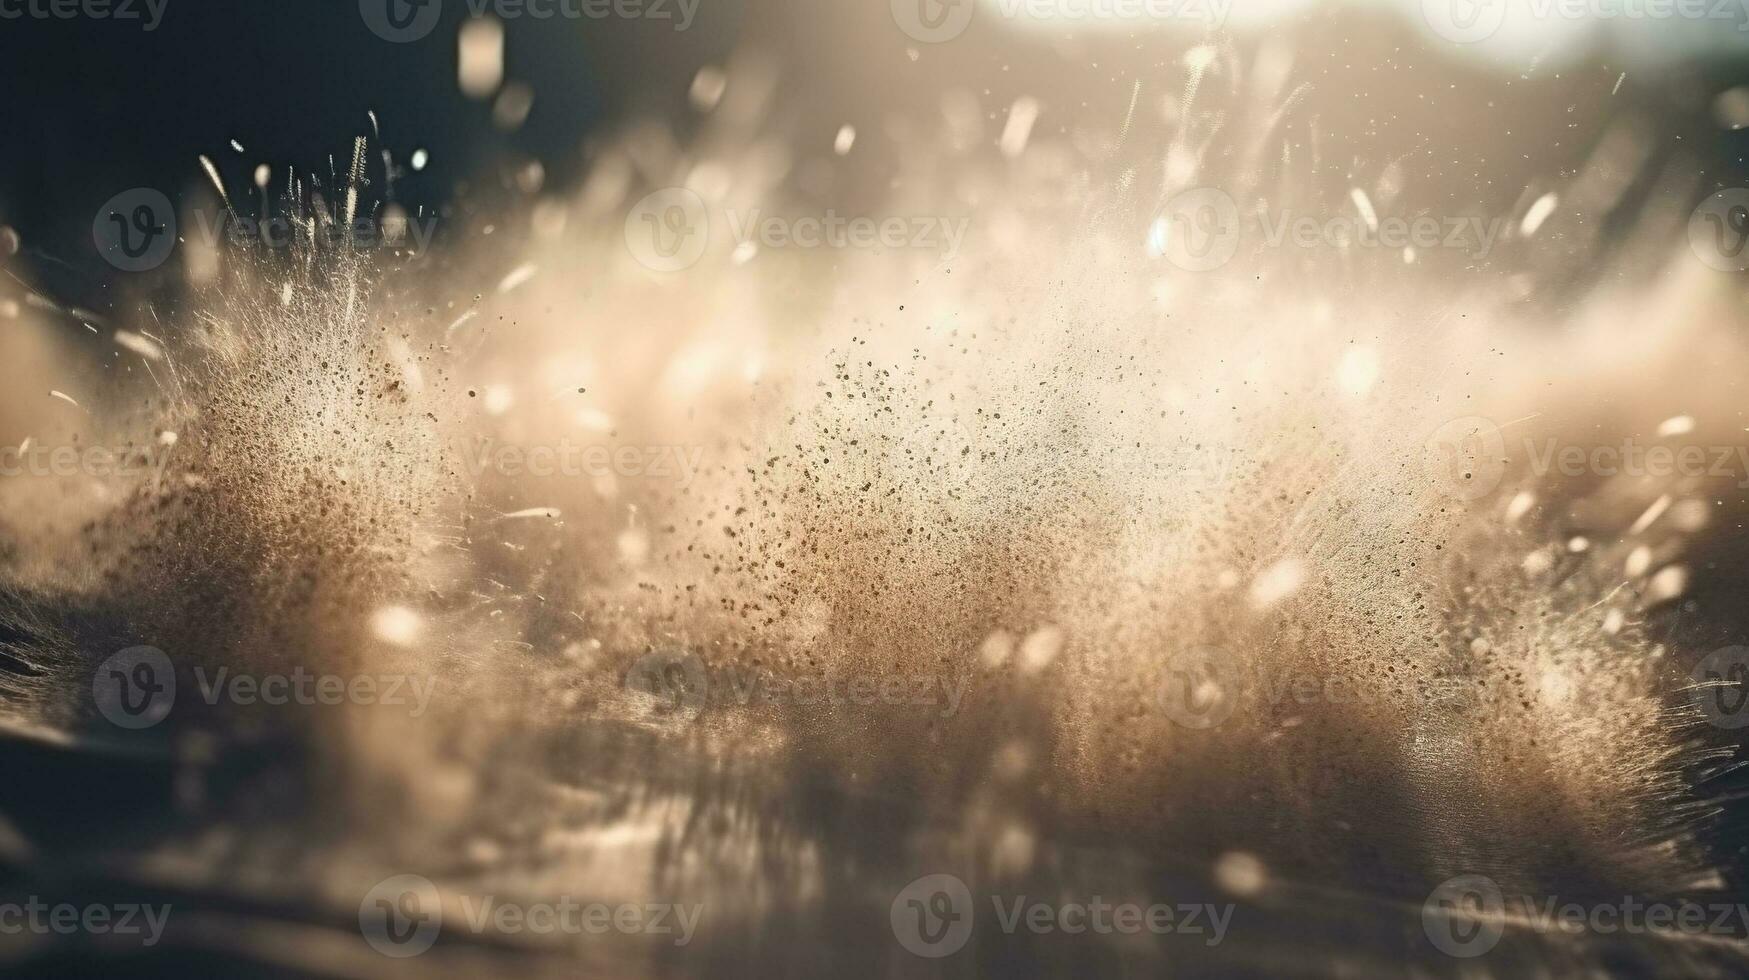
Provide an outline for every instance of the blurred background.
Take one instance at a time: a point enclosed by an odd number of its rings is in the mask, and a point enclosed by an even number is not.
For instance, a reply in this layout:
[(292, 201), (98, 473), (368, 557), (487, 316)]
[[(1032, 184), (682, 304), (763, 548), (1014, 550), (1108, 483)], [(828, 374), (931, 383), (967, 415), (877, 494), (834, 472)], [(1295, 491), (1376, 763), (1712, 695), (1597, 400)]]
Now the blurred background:
[[(1080, 17), (1098, 3), (646, 1), (636, 17), (458, 0), (139, 5), (140, 22), (0, 2), (0, 446), (117, 446), (150, 462), (135, 474), (0, 475), (1, 899), (170, 908), (162, 939), (0, 928), (0, 968), (16, 976), (764, 975), (1735, 976), (1744, 971), (1749, 925), (1647, 934), (1563, 930), (1513, 912), (1445, 915), (1440, 888), (1478, 874), (1511, 898), (1745, 906), (1740, 728), (1708, 722), (1693, 681), (1744, 637), (1746, 473), (1552, 473), (1529, 446), (1702, 445), (1733, 458), (1745, 435), (1742, 245), (1748, 214), (1743, 131), (1749, 124), (1749, 6), (1264, 0), (1175, 4), (1166, 18)], [(1217, 268), (1187, 263), (1175, 203), (1214, 188), (1243, 216), (1476, 221), (1490, 248), (1278, 247), (1247, 233)], [(995, 928), (990, 898), (1226, 908), (1230, 934), (1079, 935)], [(380, 698), (281, 709), (202, 692), (216, 669), (431, 683), (430, 709), (387, 711)], [(754, 212), (789, 223), (828, 212), (964, 225), (964, 247), (800, 249), (738, 231)], [(485, 895), (523, 909), (564, 900), (703, 909), (696, 936), (465, 925)], [(263, 253), (196, 234), (223, 214), (366, 226), (383, 237)], [(145, 269), (118, 258), (105, 221), (141, 188), (168, 200), (183, 239)], [(930, 700), (826, 705), (785, 694), (748, 703), (743, 687), (837, 678), (918, 681)], [(174, 679), (174, 708), (136, 729), (114, 720), (108, 673)], [(526, 454), (570, 441), (663, 465), (532, 474)], [(977, 903), (970, 939), (908, 914), (963, 912), (945, 874)], [(1458, 425), (1459, 491), (1421, 462)], [(671, 264), (660, 231), (696, 232), (704, 208), (701, 251)], [(1237, 714), (1205, 729), (1182, 713), (1237, 701)]]

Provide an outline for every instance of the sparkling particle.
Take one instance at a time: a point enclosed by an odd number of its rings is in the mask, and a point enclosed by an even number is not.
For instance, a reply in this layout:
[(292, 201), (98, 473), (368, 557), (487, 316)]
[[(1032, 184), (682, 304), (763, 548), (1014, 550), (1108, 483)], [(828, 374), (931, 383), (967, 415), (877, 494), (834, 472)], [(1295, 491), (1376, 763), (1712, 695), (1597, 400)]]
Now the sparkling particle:
[(513, 82), (504, 86), (493, 106), (492, 114), (495, 125), (500, 129), (507, 132), (519, 129), (526, 121), (532, 109), (534, 101), (534, 89), (523, 82)]
[(1027, 96), (1022, 96), (1013, 103), (999, 141), (999, 148), (1003, 155), (1011, 158), (1018, 157), (1025, 149), (1040, 110), (1040, 105), (1037, 100)]
[(1508, 523), (1515, 523), (1528, 514), (1535, 504), (1535, 495), (1528, 491), (1521, 491), (1514, 496), (1508, 505), (1505, 516)]
[(423, 630), (423, 621), (415, 611), (404, 606), (392, 605), (379, 608), (371, 617), (371, 630), (379, 640), (401, 647), (409, 647), (416, 643)]
[(1558, 202), (1558, 196), (1553, 191), (1544, 194), (1533, 203), (1522, 220), (1520, 230), (1521, 235), (1528, 238), (1534, 235), (1554, 211)]
[(1338, 381), (1341, 388), (1347, 395), (1359, 397), (1370, 391), (1378, 379), (1380, 372), (1379, 355), (1371, 346), (1358, 345), (1350, 347), (1343, 355), (1338, 370)]
[(504, 33), (502, 24), (492, 16), (468, 19), (461, 27), (458, 42), (458, 81), (461, 91), (470, 98), (483, 99), (495, 92), (502, 82), (504, 67)]
[(1250, 591), (1250, 600), (1254, 608), (1262, 609), (1271, 606), (1293, 594), (1303, 585), (1305, 578), (1305, 568), (1297, 558), (1285, 558), (1273, 564), (1253, 581)]
[(130, 331), (117, 329), (113, 336), (114, 343), (120, 346), (150, 360), (162, 360), (164, 356), (162, 348), (150, 339)]
[(1268, 882), (1267, 869), (1263, 861), (1253, 854), (1241, 851), (1229, 851), (1219, 856), (1214, 867), (1214, 877), (1217, 884), (1228, 893), (1243, 898), (1254, 897), (1264, 889)]
[(1631, 550), (1624, 563), (1624, 573), (1631, 578), (1636, 578), (1643, 575), (1649, 570), (1652, 560), (1652, 554), (1650, 548), (1642, 545)]
[(997, 630), (986, 637), (980, 648), (980, 660), (987, 669), (996, 669), (1005, 665), (1014, 654), (1015, 640), (1012, 634), (1004, 630)]
[(502, 415), (510, 410), (515, 401), (514, 392), (510, 385), (496, 384), (486, 387), (484, 395), (484, 410), (491, 415)]
[(1648, 585), (1646, 596), (1648, 604), (1662, 603), (1680, 597), (1686, 590), (1688, 579), (1688, 570), (1682, 565), (1671, 565), (1663, 568), (1653, 575)]
[(1657, 430), (1658, 437), (1667, 438), (1689, 434), (1694, 431), (1695, 421), (1691, 415), (1680, 415), (1665, 420), (1659, 426)]
[(727, 77), (721, 69), (709, 65), (700, 69), (694, 77), (689, 89), (689, 100), (694, 108), (701, 112), (707, 112), (715, 108), (723, 96), (727, 83)]
[(1645, 531), (1661, 517), (1670, 506), (1672, 499), (1670, 495), (1666, 494), (1660, 496), (1634, 523), (1627, 532), (1628, 536), (1637, 535)]
[(1018, 665), (1021, 672), (1027, 675), (1037, 674), (1052, 663), (1061, 652), (1065, 638), (1063, 631), (1055, 626), (1046, 626), (1035, 631), (1024, 640), (1020, 647)]

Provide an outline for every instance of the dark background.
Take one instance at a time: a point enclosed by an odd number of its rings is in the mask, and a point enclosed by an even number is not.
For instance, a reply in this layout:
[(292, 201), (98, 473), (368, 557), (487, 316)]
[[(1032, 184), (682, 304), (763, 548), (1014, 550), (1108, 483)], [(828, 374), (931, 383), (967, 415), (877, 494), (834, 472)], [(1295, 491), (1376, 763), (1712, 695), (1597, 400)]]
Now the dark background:
[[(526, 124), (505, 134), (492, 124), (490, 101), (472, 101), (456, 85), (456, 35), (469, 10), (461, 0), (445, 0), (440, 26), (415, 43), (388, 43), (368, 30), (355, 0), (169, 0), (156, 31), (143, 32), (140, 21), (0, 19), (0, 222), (18, 230), (34, 274), (64, 299), (88, 298), (94, 285), (115, 275), (96, 255), (89, 226), (98, 208), (116, 192), (140, 186), (160, 188), (174, 199), (202, 177), (197, 156), (211, 157), (233, 190), (246, 187), (257, 163), (272, 163), (277, 187), (288, 167), (323, 176), (346, 165), (353, 137), (372, 135), (367, 112), (375, 111), (384, 143), (403, 166), (416, 147), (430, 152), (430, 166), (397, 182), (396, 194), (409, 208), (439, 205), (495, 158), (538, 158), (558, 185), (576, 177), (586, 134), (639, 107), (660, 108), (681, 101), (699, 65), (722, 62), (740, 31), (742, 0), (704, 0), (689, 31), (675, 32), (668, 22), (564, 19), (506, 21), (506, 79), (530, 84), (537, 98)], [(240, 156), (228, 144), (233, 139), (246, 149)]]
[[(861, 135), (856, 154), (834, 166), (863, 170), (861, 186), (884, 187), (895, 149), (879, 135), (889, 117), (938, 118), (941, 93), (952, 85), (968, 89), (992, 109), (991, 128), (1016, 95), (1036, 95), (1047, 101), (1038, 132), (1122, 113), (1134, 84), (1150, 98), (1183, 83), (1182, 51), (1202, 40), (1192, 35), (1046, 37), (977, 21), (962, 39), (918, 51), (893, 25), (887, 0), (701, 0), (689, 31), (660, 20), (507, 19), (505, 79), (531, 86), (535, 105), (524, 126), (508, 134), (492, 125), (490, 101), (468, 99), (456, 85), (456, 35), (469, 10), (464, 0), (444, 0), (441, 24), (420, 41), (390, 44), (368, 30), (356, 0), (168, 0), (160, 25), (145, 33), (139, 21), (0, 19), (0, 222), (20, 233), (24, 279), (59, 302), (103, 310), (119, 274), (98, 258), (90, 237), (93, 215), (113, 194), (132, 187), (156, 187), (175, 199), (204, 182), (197, 156), (210, 156), (233, 191), (247, 187), (256, 164), (271, 163), (277, 188), (288, 167), (321, 177), (345, 166), (353, 138), (371, 133), (367, 112), (377, 113), (383, 144), (403, 166), (417, 147), (430, 152), (429, 166), (398, 181), (394, 195), (409, 211), (443, 206), (493, 174), (493, 165), (539, 159), (552, 189), (569, 187), (583, 171), (588, 137), (645, 112), (665, 120), (683, 137), (698, 117), (686, 109), (686, 86), (702, 65), (723, 65), (733, 52), (760, 51), (780, 74), (778, 96), (800, 149), (826, 154), (838, 125), (851, 122)], [(1315, 4), (1259, 31), (1239, 29), (1231, 36), (1241, 55), (1272, 37), (1293, 45), (1296, 77), (1329, 94), (1318, 121), (1335, 160), (1361, 175), (1402, 159), (1412, 180), (1474, 198), (1424, 204), (1510, 211), (1525, 188), (1571, 175), (1590, 153), (1608, 121), (1633, 115), (1652, 123), (1654, 169), (1678, 155), (1709, 189), (1744, 183), (1745, 134), (1722, 129), (1709, 112), (1712, 95), (1749, 78), (1742, 48), (1678, 46), (1672, 34), (1601, 41), (1577, 63), (1538, 62), (1519, 70), (1494, 67), (1427, 40), (1397, 8)]]

